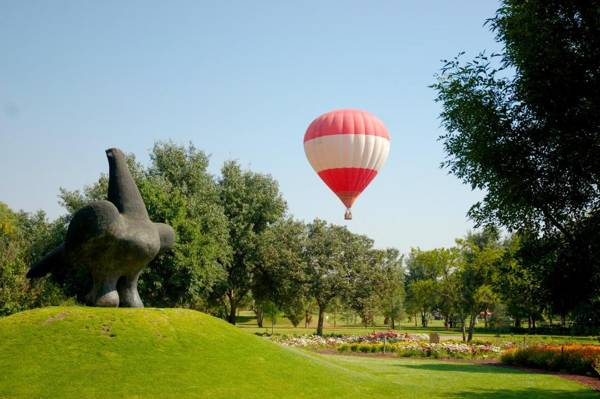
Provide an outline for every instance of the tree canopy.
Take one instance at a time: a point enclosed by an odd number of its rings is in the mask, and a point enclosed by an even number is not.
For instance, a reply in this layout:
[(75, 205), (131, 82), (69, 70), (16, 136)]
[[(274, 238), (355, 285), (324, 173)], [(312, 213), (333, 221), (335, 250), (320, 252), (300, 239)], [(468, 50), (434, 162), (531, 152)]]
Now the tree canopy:
[[(484, 190), (485, 198), (470, 209), (469, 214), (479, 224), (497, 223), (511, 230), (527, 231), (545, 242), (546, 250), (553, 250), (555, 259), (547, 281), (554, 298), (569, 296), (573, 301), (560, 311), (572, 310), (584, 303), (589, 309), (600, 303), (600, 269), (597, 254), (599, 208), (600, 204), (600, 73), (600, 14), (597, 3), (588, 1), (504, 0), (496, 15), (487, 22), (503, 47), (501, 54), (481, 54), (470, 61), (463, 61), (463, 54), (445, 62), (433, 87), (442, 106), (441, 119), (446, 132), (440, 137), (447, 155), (443, 166), (473, 188)], [(549, 258), (544, 254), (545, 261), (529, 259), (528, 265), (545, 263)], [(561, 284), (551, 283), (560, 278)]]

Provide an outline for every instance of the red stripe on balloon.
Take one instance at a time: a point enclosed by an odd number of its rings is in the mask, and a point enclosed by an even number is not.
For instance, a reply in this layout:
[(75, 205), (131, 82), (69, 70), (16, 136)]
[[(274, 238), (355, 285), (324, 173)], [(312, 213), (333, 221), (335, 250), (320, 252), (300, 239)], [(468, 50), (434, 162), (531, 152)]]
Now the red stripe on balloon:
[(322, 115), (315, 119), (309, 126), (304, 137), (304, 142), (319, 137), (331, 135), (346, 134), (359, 134), (381, 136), (390, 139), (389, 133), (382, 122), (375, 116), (368, 112), (359, 110), (335, 110)]
[(351, 208), (357, 198), (373, 179), (377, 175), (377, 171), (373, 169), (359, 168), (336, 168), (320, 171), (318, 174), (328, 187), (337, 195), (347, 208)]

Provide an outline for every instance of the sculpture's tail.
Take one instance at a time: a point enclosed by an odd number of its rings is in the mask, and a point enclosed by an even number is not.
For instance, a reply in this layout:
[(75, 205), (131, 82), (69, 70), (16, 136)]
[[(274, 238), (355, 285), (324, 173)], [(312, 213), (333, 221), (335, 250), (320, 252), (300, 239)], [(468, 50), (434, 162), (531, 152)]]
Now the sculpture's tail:
[(32, 265), (26, 276), (29, 278), (37, 278), (42, 277), (51, 272), (58, 269), (65, 262), (64, 255), (65, 251), (64, 244), (62, 244), (53, 250), (41, 260)]

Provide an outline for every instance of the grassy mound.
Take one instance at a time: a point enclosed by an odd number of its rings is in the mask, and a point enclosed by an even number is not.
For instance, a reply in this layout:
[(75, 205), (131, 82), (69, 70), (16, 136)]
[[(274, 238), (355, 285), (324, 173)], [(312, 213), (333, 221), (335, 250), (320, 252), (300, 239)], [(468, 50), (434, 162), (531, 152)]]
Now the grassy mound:
[(526, 374), (501, 368), (469, 365), (451, 365), (440, 362), (409, 362), (401, 360), (328, 357), (287, 349), (247, 333), (220, 320), (194, 311), (179, 309), (114, 309), (71, 307), (52, 307), (25, 312), (0, 319), (0, 398), (303, 398), (438, 398), (476, 397), (513, 398), (525, 393), (528, 398), (595, 398), (594, 393), (580, 385), (551, 376)]
[(223, 321), (195, 311), (180, 309), (116, 309), (73, 307), (51, 307), (20, 313), (0, 320), (0, 397), (74, 397), (81, 398), (132, 397), (275, 398), (379, 397), (389, 391), (354, 373), (283, 348), (239, 330)]

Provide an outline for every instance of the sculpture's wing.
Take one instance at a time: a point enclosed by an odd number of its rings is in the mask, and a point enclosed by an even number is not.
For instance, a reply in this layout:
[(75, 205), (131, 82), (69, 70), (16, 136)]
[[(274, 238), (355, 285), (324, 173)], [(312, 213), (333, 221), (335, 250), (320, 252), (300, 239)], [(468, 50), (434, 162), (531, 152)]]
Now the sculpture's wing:
[(61, 268), (65, 266), (65, 260), (64, 255), (65, 253), (64, 244), (62, 244), (53, 250), (41, 260), (32, 265), (26, 276), (29, 278), (37, 278), (45, 276), (45, 275)]
[(162, 223), (154, 223), (159, 233), (160, 239), (161, 248), (160, 249), (160, 253), (162, 253), (173, 248), (175, 243), (175, 233), (172, 227), (166, 224)]

